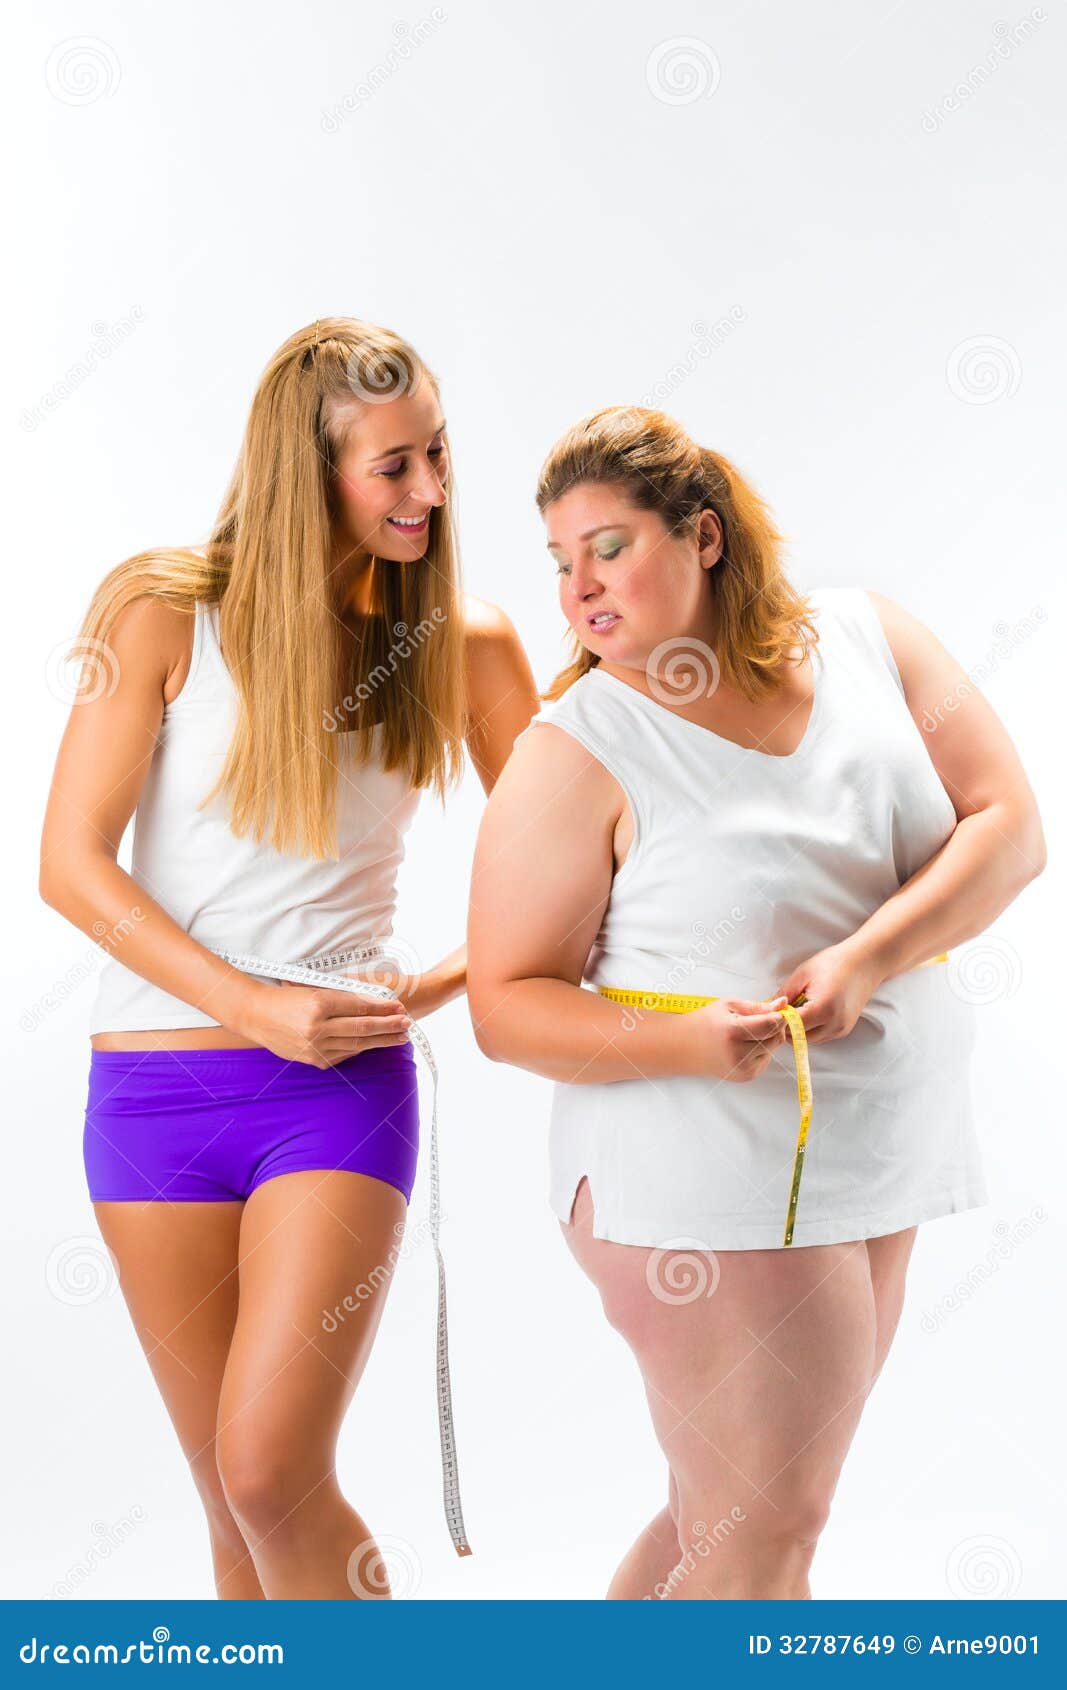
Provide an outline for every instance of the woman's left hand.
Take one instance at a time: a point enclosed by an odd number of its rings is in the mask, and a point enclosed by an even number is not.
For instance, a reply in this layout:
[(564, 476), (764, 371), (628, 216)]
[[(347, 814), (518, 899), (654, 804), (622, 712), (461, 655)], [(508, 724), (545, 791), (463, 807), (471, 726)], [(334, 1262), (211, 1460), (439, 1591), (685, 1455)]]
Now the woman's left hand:
[(845, 942), (822, 949), (797, 966), (772, 995), (784, 994), (792, 1005), (802, 994), (806, 1001), (798, 1007), (809, 1044), (818, 1044), (847, 1036), (852, 1031), (871, 995), (879, 983), (880, 975), (867, 955)]
[(415, 1021), (420, 1021), (448, 1002), (455, 993), (443, 973), (433, 968), (417, 973), (403, 973), (397, 964), (386, 958), (342, 971), (349, 977), (384, 987), (391, 991), (403, 1005), (405, 1012)]

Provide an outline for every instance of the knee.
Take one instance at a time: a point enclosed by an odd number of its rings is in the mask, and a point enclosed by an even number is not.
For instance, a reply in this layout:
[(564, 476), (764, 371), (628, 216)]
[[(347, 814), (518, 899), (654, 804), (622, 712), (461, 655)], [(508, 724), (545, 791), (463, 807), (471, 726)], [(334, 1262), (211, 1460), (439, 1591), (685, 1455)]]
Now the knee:
[[(246, 1430), (234, 1443), (219, 1443), (218, 1462), (221, 1486), (227, 1508), (241, 1525), (260, 1535), (274, 1532), (285, 1526), (296, 1528), (302, 1503), (318, 1492), (324, 1473), (316, 1478), (309, 1473), (307, 1461), (303, 1458), (298, 1466), (277, 1438), (249, 1436)], [(332, 1466), (327, 1462), (325, 1473), (332, 1472)]]
[(211, 1535), (222, 1541), (232, 1541), (235, 1545), (241, 1537), (240, 1529), (227, 1496), (213, 1448), (190, 1462), (190, 1470), (205, 1513)]
[(769, 1549), (776, 1545), (782, 1550), (800, 1554), (810, 1560), (829, 1517), (830, 1500), (820, 1487), (797, 1487), (771, 1500), (758, 1496), (725, 1509), (721, 1484), (712, 1487), (710, 1491), (682, 1484), (674, 1518), (681, 1542), (720, 1545), (734, 1537), (743, 1535), (748, 1542), (757, 1542)]
[(830, 1510), (830, 1496), (818, 1486), (794, 1491), (778, 1503), (778, 1512), (770, 1517), (769, 1529), (775, 1537), (813, 1552), (828, 1521)]

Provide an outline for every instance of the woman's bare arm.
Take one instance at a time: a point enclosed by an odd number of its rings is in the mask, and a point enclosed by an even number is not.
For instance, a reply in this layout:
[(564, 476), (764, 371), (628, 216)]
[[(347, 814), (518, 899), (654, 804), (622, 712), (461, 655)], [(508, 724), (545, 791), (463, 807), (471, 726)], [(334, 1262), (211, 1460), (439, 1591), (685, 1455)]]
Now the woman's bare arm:
[[(108, 662), (117, 680), (112, 690), (73, 706), (58, 753), (42, 832), (39, 889), (44, 900), (140, 976), (234, 1031), (278, 1048), (275, 1032), (291, 1035), (300, 1048), (278, 1052), (309, 1061), (308, 1042), (318, 1039), (325, 1009), (344, 1006), (345, 1020), (352, 1023), (356, 1000), (348, 994), (298, 986), (286, 991), (247, 976), (192, 939), (152, 897), (152, 887), (143, 887), (117, 863), (118, 848), (143, 788), (158, 737), (165, 701), (186, 669), (191, 640), (190, 618), (159, 600), (147, 596), (130, 604), (118, 617), (110, 637)], [(379, 999), (372, 1008), (359, 1003), (359, 1017), (374, 1015), (376, 1029), (400, 1034), (400, 1004)]]
[(1003, 724), (958, 663), (928, 628), (893, 601), (871, 592), (905, 688), (906, 701), (958, 818), (957, 826), (940, 850), (862, 925), (846, 947), (867, 957), (881, 980), (902, 972), (983, 932), (1045, 866), (1046, 848), (1037, 804), (1018, 755)]
[(469, 754), (487, 795), (491, 792), (511, 754), (514, 741), (541, 708), (533, 673), (515, 626), (498, 606), (467, 596), (467, 640), (466, 645), (468, 716), (466, 739)]
[[(465, 594), (467, 721), (465, 739), (469, 755), (486, 794), (490, 794), (511, 754), (514, 740), (540, 709), (533, 672), (515, 627), (498, 606)], [(424, 974), (407, 1000), (418, 1019), (463, 994), (466, 984), (467, 946), (463, 943)]]
[(785, 1021), (767, 1009), (731, 999), (687, 1015), (651, 1014), (639, 1016), (581, 986), (583, 971), (609, 899), (613, 874), (613, 831), (620, 812), (621, 789), (602, 764), (564, 730), (544, 722), (516, 746), (491, 795), (481, 824), (473, 868), (468, 923), (468, 996), (477, 1041), (484, 1054), (550, 1078), (575, 1083), (596, 1083), (692, 1073), (743, 1079), (752, 1078), (784, 1035)]

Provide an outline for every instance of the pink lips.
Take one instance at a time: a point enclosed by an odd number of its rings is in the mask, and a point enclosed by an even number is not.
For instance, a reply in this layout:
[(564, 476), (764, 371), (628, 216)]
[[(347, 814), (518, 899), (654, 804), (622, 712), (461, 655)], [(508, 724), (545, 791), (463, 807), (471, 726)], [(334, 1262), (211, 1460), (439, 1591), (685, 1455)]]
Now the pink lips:
[(587, 624), (591, 630), (598, 633), (607, 632), (621, 621), (621, 617), (616, 613), (610, 613), (610, 619), (601, 623), (594, 622), (592, 618), (587, 618)]
[(402, 523), (387, 517), (388, 524), (393, 527), (396, 532), (413, 536), (418, 536), (425, 532), (429, 520), (428, 515), (417, 524)]

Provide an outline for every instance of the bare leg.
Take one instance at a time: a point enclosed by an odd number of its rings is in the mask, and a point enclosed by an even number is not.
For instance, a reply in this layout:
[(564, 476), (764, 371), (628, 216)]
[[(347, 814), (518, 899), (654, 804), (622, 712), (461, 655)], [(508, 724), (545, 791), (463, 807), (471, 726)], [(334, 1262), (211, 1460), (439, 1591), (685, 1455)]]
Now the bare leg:
[(591, 1233), (591, 1197), (583, 1180), (566, 1237), (572, 1252), (600, 1292), (607, 1317), (630, 1345), (642, 1372), (655, 1428), (677, 1483), (679, 1557), (655, 1588), (639, 1588), (655, 1558), (646, 1532), (634, 1547), (632, 1583), (625, 1562), (611, 1588), (614, 1596), (664, 1595), (671, 1599), (808, 1597), (808, 1570), (872, 1376), (876, 1355), (877, 1319), (868, 1253), (863, 1242), (841, 1245), (703, 1254), (706, 1287), (694, 1297), (678, 1295), (669, 1267), (672, 1254), (595, 1240)]
[(672, 1573), (682, 1549), (677, 1532), (678, 1489), (672, 1472), (669, 1476), (670, 1502), (645, 1528), (620, 1563), (607, 1592), (608, 1599), (636, 1599), (655, 1595)]
[[(249, 1542), (265, 1595), (273, 1599), (384, 1598), (390, 1594), (386, 1565), (367, 1525), (340, 1492), (333, 1461), (342, 1420), (367, 1360), (383, 1310), (407, 1207), (402, 1193), (390, 1184), (358, 1173), (313, 1171), (279, 1175), (257, 1188), (246, 1202), (240, 1237), (240, 1310), (222, 1387), (218, 1432), (219, 1466), (227, 1499)], [(341, 1319), (324, 1320), (324, 1313), (337, 1309)]]
[(93, 1205), (101, 1234), (118, 1263), (122, 1290), (145, 1354), (185, 1454), (207, 1518), (217, 1594), (222, 1599), (262, 1599), (263, 1592), (243, 1534), (226, 1501), (216, 1462), (215, 1435), (221, 1386), (237, 1312), (237, 1264), (242, 1202), (108, 1202)]
[(907, 1271), (918, 1228), (913, 1227), (866, 1241), (871, 1278), (877, 1316), (877, 1332), (874, 1364), (868, 1394), (880, 1375), (896, 1331), (903, 1305)]

